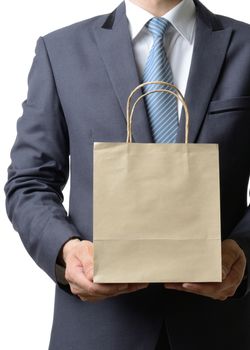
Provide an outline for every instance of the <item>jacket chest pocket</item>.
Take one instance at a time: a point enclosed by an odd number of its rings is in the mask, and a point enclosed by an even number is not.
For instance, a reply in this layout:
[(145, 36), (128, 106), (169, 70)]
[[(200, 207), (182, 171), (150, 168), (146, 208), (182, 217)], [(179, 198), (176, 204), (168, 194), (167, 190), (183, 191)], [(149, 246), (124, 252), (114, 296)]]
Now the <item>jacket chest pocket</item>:
[(246, 114), (250, 115), (250, 96), (241, 96), (243, 97), (238, 97), (230, 99), (224, 100), (215, 100), (211, 102), (208, 108), (208, 115), (211, 116), (223, 116), (235, 114), (235, 116), (239, 115), (241, 112), (245, 112)]
[(242, 151), (250, 147), (250, 96), (243, 96), (226, 100), (215, 100), (211, 102), (208, 108), (206, 117), (200, 133), (198, 142), (218, 143), (222, 147), (224, 147), (228, 150), (237, 147)]

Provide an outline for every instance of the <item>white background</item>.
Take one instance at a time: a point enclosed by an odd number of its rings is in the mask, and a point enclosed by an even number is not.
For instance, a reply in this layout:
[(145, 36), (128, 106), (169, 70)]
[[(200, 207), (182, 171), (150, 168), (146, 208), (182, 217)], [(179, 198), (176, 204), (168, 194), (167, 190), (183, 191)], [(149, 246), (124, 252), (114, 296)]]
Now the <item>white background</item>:
[[(119, 4), (121, 0), (99, 0), (85, 1), (73, 0), (69, 1), (61, 0), (35, 0), (9, 0), (0, 4), (0, 43), (1, 47), (0, 64), (1, 127), (0, 132), (1, 167), (0, 172), (0, 208), (1, 222), (0, 245), (0, 267), (1, 271), (0, 302), (0, 349), (7, 350), (21, 349), (30, 350), (46, 350), (48, 345), (53, 314), (54, 285), (47, 275), (36, 266), (23, 247), (18, 235), (13, 229), (6, 216), (5, 211), (3, 187), (6, 181), (7, 175), (6, 169), (10, 162), (9, 151), (14, 141), (16, 129), (16, 120), (22, 114), (21, 103), (26, 98), (27, 88), (27, 77), (33, 58), (36, 41), (38, 37), (56, 29), (98, 14), (109, 13)], [(204, 0), (203, 2), (211, 11), (229, 16), (250, 23), (249, 0), (234, 1), (222, 0)], [(66, 188), (66, 198), (68, 193), (68, 188)], [(65, 203), (66, 209), (68, 201), (66, 199)]]

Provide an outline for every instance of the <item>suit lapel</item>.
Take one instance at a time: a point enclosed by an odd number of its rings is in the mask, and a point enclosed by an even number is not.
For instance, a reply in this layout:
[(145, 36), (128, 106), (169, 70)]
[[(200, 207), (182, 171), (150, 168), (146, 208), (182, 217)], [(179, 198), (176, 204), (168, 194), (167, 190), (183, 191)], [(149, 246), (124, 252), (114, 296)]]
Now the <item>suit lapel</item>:
[[(131, 91), (140, 83), (133, 52), (132, 44), (128, 27), (128, 23), (125, 11), (125, 5), (123, 2), (107, 19), (104, 24), (96, 28), (95, 35), (97, 44), (105, 65), (114, 90), (118, 99), (125, 118), (126, 118), (126, 105), (127, 99)], [(132, 125), (133, 137), (136, 142), (153, 142), (150, 128), (145, 108), (144, 102), (143, 101), (138, 104)]]
[[(190, 114), (189, 142), (192, 143), (196, 141), (201, 127), (206, 114), (206, 111), (211, 98), (222, 67), (229, 44), (232, 32), (230, 28), (226, 29), (222, 28), (216, 17), (210, 12), (200, 3), (196, 1), (197, 18), (196, 23), (196, 35), (192, 60), (185, 97), (189, 110)], [(183, 112), (177, 136), (177, 142), (184, 142), (185, 126), (185, 120)]]
[[(190, 115), (189, 142), (194, 142), (196, 141), (205, 116), (207, 108), (217, 82), (229, 44), (232, 32), (231, 28), (224, 29), (215, 15), (206, 9), (199, 1), (195, 0), (197, 14), (196, 27), (196, 35), (192, 60), (186, 91), (185, 98), (189, 109)], [(114, 90), (120, 103), (124, 118), (126, 118), (126, 106), (127, 98), (131, 91), (140, 83), (134, 57), (132, 44), (128, 27), (128, 23), (125, 11), (124, 1), (114, 12), (107, 17), (105, 23), (96, 28), (95, 34), (97, 45), (104, 62)], [(135, 142), (153, 142), (151, 131), (144, 103), (143, 101), (138, 104), (133, 122), (133, 138)], [(182, 111), (180, 126), (177, 135), (177, 142), (184, 142), (185, 126), (185, 119)]]

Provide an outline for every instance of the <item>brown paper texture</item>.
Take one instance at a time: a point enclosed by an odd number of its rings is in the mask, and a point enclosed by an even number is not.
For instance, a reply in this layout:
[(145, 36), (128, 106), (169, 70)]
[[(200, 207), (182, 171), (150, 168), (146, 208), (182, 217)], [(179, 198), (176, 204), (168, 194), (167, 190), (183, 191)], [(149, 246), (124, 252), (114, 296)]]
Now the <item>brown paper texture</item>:
[(159, 144), (96, 142), (94, 146), (93, 230), (94, 248), (94, 282), (104, 283), (115, 282), (221, 282), (221, 251), (218, 144)]

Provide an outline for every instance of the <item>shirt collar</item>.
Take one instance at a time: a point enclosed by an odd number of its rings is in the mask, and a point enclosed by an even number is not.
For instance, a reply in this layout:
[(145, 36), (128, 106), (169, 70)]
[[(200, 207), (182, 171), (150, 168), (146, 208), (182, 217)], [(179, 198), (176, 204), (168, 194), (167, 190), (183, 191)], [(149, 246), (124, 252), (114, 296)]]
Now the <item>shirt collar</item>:
[[(182, 0), (181, 2), (168, 12), (164, 15), (162, 17), (166, 18), (183, 38), (187, 40), (190, 44), (192, 41), (194, 32), (195, 18), (195, 6), (193, 0)], [(129, 28), (132, 40), (134, 40), (144, 27), (149, 20), (154, 17), (153, 15), (130, 1), (131, 0), (125, 0), (126, 10), (126, 15), (128, 19), (129, 23)]]

